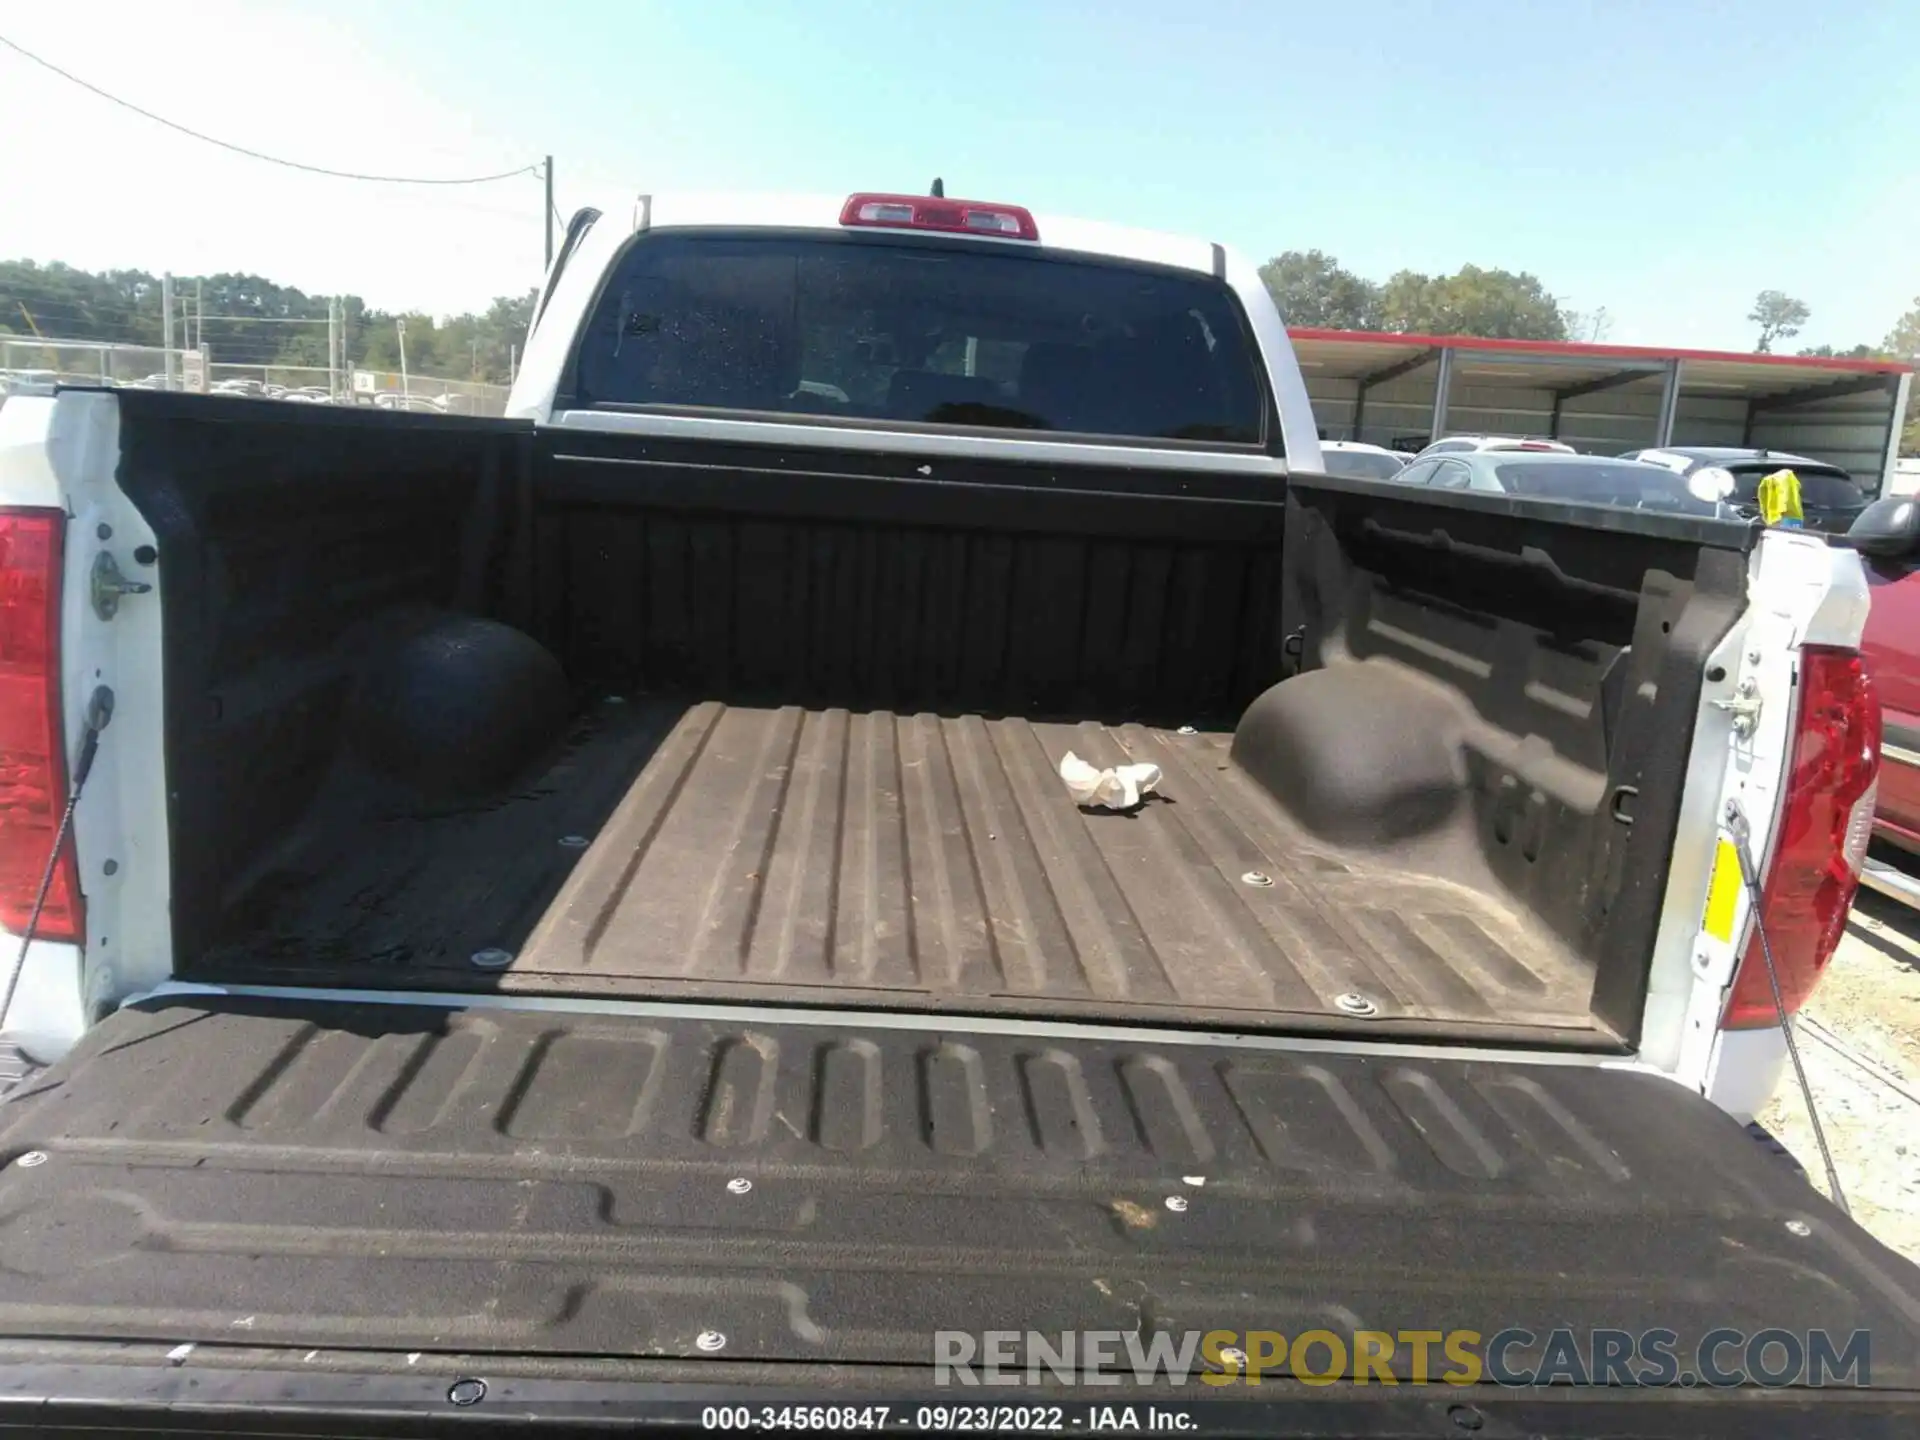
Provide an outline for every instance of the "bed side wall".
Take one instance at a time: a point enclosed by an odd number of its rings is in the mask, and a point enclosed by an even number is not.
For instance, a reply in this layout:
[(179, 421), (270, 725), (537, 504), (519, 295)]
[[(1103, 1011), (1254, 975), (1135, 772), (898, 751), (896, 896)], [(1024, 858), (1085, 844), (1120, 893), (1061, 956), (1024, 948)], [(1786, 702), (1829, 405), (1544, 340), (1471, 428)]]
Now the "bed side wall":
[(1636, 1034), (1707, 655), (1737, 617), (1745, 596), (1745, 557), (1733, 535), (1712, 546), (1681, 532), (1642, 534), (1417, 497), (1317, 487), (1298, 483), (1290, 493), (1282, 628), (1297, 639), (1303, 673), (1254, 705), (1236, 740), (1236, 754), (1309, 829), (1344, 827), (1346, 842), (1384, 849), (1478, 887), (1494, 884), (1536, 913), (1595, 968), (1594, 1015), (1629, 1041)]
[(499, 497), (525, 438), (512, 428), (429, 417), (123, 392), (120, 484), (155, 530), (165, 605), (166, 734), (176, 955), (186, 964), (215, 936), (233, 888), (285, 838), (311, 804), (337, 752), (343, 709), (361, 657), (390, 617), (418, 605), (485, 611), (496, 582), (496, 528), (508, 515)]

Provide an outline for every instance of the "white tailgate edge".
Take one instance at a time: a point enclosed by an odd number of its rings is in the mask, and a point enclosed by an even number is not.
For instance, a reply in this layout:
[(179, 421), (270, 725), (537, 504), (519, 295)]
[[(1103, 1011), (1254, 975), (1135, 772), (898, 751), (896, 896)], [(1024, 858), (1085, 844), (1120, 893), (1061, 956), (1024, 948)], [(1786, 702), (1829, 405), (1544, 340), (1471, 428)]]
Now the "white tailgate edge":
[[(118, 486), (119, 410), (113, 395), (79, 390), (52, 397), (18, 397), (0, 407), (0, 504), (65, 508), (68, 515), (62, 601), (62, 698), (71, 766), (90, 696), (102, 684), (114, 691), (114, 710), (76, 810), (74, 826), (81, 889), (86, 904), (86, 947), (37, 941), (31, 946), (7, 1032), (35, 1060), (46, 1064), (70, 1048), (90, 1021), (131, 991), (150, 988), (171, 978), (170, 871), (165, 764), (159, 564), (140, 565), (133, 553), (157, 537)], [(123, 597), (113, 620), (98, 619), (91, 604), (90, 571), (104, 550), (125, 576), (154, 585), (152, 593)], [(0, 936), (0, 963), (11, 965), (15, 950)]]
[[(1767, 531), (1749, 560), (1748, 606), (1710, 657), (1703, 689), (1649, 984), (1640, 1051), (1642, 1058), (1742, 1119), (1750, 1118), (1773, 1093), (1786, 1052), (1779, 1028), (1725, 1031), (1718, 1028), (1726, 994), (1753, 922), (1751, 898), (1741, 889), (1729, 943), (1703, 929), (1708, 892), (1728, 802), (1737, 800), (1750, 821), (1756, 864), (1764, 875), (1778, 827), (1797, 706), (1798, 650), (1805, 644), (1858, 647), (1868, 608), (1868, 591), (1858, 555), (1805, 532)], [(1749, 679), (1761, 700), (1756, 727), (1748, 737), (1735, 736), (1731, 712), (1720, 707)]]

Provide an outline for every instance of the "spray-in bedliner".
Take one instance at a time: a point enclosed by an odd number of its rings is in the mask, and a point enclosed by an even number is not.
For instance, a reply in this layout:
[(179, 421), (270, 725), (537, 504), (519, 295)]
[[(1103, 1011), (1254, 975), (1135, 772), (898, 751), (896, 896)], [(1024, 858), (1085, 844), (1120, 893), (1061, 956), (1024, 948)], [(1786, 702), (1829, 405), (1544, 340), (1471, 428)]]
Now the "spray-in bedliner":
[[(485, 808), (395, 815), (348, 831), (352, 844), (306, 857), (262, 886), (251, 923), (195, 970), (212, 979), (295, 978), (404, 987), (468, 987), (1201, 1022), (1241, 1028), (1446, 1022), (1595, 1044), (1590, 971), (1524, 909), (1468, 887), (1315, 841), (1230, 762), (1226, 734), (979, 716), (768, 708), (639, 699), (593, 706), (554, 762), (518, 790)], [(1158, 793), (1132, 814), (1080, 810), (1056, 775), (1068, 749), (1099, 765), (1147, 759), (1165, 771)], [(471, 956), (487, 949), (512, 953), (506, 969), (476, 968)]]

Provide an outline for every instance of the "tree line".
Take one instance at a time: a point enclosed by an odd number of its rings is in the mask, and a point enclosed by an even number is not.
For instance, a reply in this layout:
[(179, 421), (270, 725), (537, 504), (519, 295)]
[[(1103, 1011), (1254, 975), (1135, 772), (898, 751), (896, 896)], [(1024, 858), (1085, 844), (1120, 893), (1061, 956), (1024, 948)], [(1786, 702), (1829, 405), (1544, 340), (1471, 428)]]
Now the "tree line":
[(1565, 341), (1604, 323), (1604, 311), (1585, 316), (1562, 305), (1534, 274), (1466, 265), (1453, 275), (1428, 275), (1405, 269), (1378, 283), (1343, 268), (1335, 258), (1318, 249), (1283, 252), (1260, 267), (1260, 275), (1289, 326), (1425, 334), (1458, 334), (1492, 338)]
[[(0, 262), (0, 333), (151, 346), (161, 346), (165, 330), (161, 278), (142, 270), (86, 271), (57, 262), (45, 265), (25, 260)], [(175, 282), (175, 345), (187, 344), (186, 316), (202, 316), (196, 337), (204, 343), (214, 364), (327, 367), (329, 299), (248, 274), (225, 273)], [(522, 295), (497, 297), (484, 312), (445, 317), (370, 308), (358, 295), (342, 297), (345, 352), (348, 366), (390, 371), (400, 369), (400, 324), (404, 320), (407, 367), (418, 374), (508, 384), (514, 350), (524, 344), (536, 293), (531, 290)]]

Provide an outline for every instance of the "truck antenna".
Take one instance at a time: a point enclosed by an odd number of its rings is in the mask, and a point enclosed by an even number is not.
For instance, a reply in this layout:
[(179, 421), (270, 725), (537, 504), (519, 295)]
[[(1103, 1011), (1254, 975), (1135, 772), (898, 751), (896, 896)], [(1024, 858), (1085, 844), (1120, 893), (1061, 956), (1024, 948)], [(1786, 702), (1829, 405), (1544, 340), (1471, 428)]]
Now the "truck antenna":
[(932, 198), (944, 198), (944, 186), (942, 178), (936, 177), (932, 183), (930, 194)]

